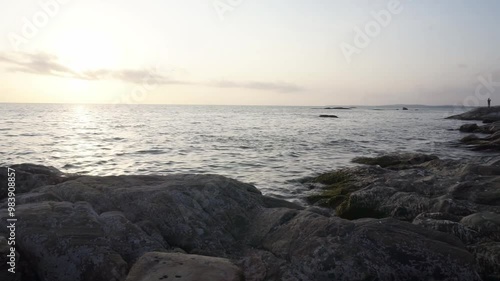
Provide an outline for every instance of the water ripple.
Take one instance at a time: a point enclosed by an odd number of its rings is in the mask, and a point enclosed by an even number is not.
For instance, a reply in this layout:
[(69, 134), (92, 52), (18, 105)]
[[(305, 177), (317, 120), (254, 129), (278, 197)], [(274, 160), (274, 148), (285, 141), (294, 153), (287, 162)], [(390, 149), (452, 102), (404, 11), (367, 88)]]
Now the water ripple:
[(318, 118), (321, 111), (305, 107), (170, 106), (134, 106), (132, 111), (130, 106), (89, 105), (85, 106), (63, 105), (30, 105), (0, 104), (2, 115), (0, 122), (3, 139), (0, 145), (1, 163), (19, 163), (26, 162), (54, 166), (65, 172), (74, 173), (78, 172), (96, 175), (192, 173), (217, 173), (255, 184), (265, 193), (292, 200), (302, 189), (293, 179), (311, 176), (331, 169), (353, 165), (349, 160), (356, 156), (367, 156), (396, 151), (418, 151), (436, 154), (443, 157), (473, 157), (481, 154), (465, 150), (456, 142), (462, 135), (456, 129), (464, 122), (453, 120), (444, 120), (450, 113), (447, 108), (422, 109), (405, 113), (389, 108), (379, 111), (368, 108), (359, 108), (338, 112), (339, 118), (334, 123)]

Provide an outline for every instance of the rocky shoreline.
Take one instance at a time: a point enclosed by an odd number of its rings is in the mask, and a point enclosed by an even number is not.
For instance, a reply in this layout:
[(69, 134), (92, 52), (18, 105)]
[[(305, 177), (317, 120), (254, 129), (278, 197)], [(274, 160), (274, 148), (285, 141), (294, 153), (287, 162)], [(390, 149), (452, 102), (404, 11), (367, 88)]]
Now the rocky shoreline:
[(480, 121), (486, 125), (471, 123), (462, 125), (459, 130), (465, 133), (472, 133), (462, 138), (460, 142), (465, 144), (469, 148), (473, 150), (493, 150), (497, 151), (500, 150), (500, 106), (494, 107), (482, 107), (460, 114), (448, 117), (448, 119), (470, 120)]
[[(319, 280), (500, 280), (500, 160), (488, 163), (448, 160), (422, 154), (392, 154), (374, 158), (357, 158), (353, 160), (360, 166), (342, 169), (304, 180), (303, 184), (310, 187), (307, 207), (263, 195), (254, 186), (218, 175), (120, 176), (99, 177), (65, 174), (54, 168), (29, 164), (11, 166), (16, 171), (16, 241), (17, 271), (15, 275), (7, 272), (8, 229), (0, 227), (0, 280), (75, 281), (203, 280), (208, 281)], [(6, 189), (0, 189), (0, 220), (6, 221), (8, 204)], [(0, 167), (0, 186), (7, 186), (7, 168)]]
[(366, 166), (348, 168), (321, 175), (304, 183), (312, 188), (312, 193), (308, 198), (311, 204), (334, 209), (339, 217), (351, 220), (369, 218), (391, 218), (410, 223), (426, 229), (446, 233), (459, 239), (467, 251), (475, 257), (483, 280), (500, 280), (500, 164), (487, 165), (476, 163), (467, 163), (462, 161), (444, 160), (427, 155), (411, 154), (398, 154), (372, 158), (356, 158), (354, 162), (366, 164)]
[[(308, 182), (315, 190), (342, 189), (332, 201), (323, 198), (313, 203), (319, 207), (304, 207), (262, 195), (254, 186), (220, 176), (212, 175), (127, 176), (108, 177), (67, 176), (52, 168), (32, 165), (13, 166), (17, 173), (19, 190), (17, 196), (18, 207), (17, 250), (20, 257), (18, 280), (165, 280), (177, 276), (176, 280), (462, 280), (499, 280), (500, 246), (500, 166), (486, 166), (439, 159), (425, 155), (399, 155), (376, 159), (359, 159), (372, 165), (351, 168), (323, 175)], [(2, 194), (1, 220), (7, 220), (5, 194)], [(186, 273), (192, 270), (213, 279), (197, 279)], [(4, 249), (7, 233), (0, 229), (0, 249)], [(175, 264), (163, 267), (158, 264)], [(2, 185), (7, 180), (2, 176)]]

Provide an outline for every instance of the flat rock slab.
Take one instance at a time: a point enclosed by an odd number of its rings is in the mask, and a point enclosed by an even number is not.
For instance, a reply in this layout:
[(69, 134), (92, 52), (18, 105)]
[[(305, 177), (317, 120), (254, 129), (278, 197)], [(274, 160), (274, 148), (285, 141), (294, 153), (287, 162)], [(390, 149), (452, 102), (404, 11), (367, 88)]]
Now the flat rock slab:
[(226, 259), (196, 255), (191, 255), (179, 253), (172, 253), (150, 252), (142, 256), (133, 266), (126, 280), (127, 281), (150, 281), (157, 280), (196, 281), (238, 281), (243, 280), (241, 269)]
[(446, 119), (470, 120), (477, 120), (484, 121), (486, 120), (490, 122), (493, 121), (499, 121), (500, 119), (500, 106), (496, 106), (492, 107), (479, 107), (464, 113), (451, 116)]

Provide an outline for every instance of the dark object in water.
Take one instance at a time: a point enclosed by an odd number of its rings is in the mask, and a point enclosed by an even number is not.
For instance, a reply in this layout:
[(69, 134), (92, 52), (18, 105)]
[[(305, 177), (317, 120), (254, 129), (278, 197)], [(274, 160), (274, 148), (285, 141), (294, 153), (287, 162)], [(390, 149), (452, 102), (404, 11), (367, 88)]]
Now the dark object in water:
[(408, 110), (408, 108), (404, 107), (403, 106), (402, 110)]
[(334, 115), (321, 115), (318, 117), (325, 118), (338, 118), (338, 116)]

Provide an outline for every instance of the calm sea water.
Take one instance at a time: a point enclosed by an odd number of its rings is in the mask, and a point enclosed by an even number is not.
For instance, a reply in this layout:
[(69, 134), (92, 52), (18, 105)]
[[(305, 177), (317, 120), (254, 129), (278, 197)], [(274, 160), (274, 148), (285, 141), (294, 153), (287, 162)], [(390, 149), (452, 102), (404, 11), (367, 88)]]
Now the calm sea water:
[[(456, 129), (465, 122), (442, 119), (458, 111), (451, 108), (411, 108), (407, 112), (393, 108), (356, 108), (349, 110), (329, 110), (304, 107), (210, 106), (131, 105), (68, 105), (0, 104), (0, 164), (32, 163), (53, 166), (65, 172), (98, 175), (192, 173), (216, 173), (254, 184), (266, 194), (293, 200), (302, 192), (301, 187), (294, 180), (337, 168), (351, 165), (350, 160), (356, 156), (373, 156), (384, 152), (406, 151), (432, 153), (447, 158), (467, 158), (478, 154), (457, 146), (457, 140), (463, 136)], [(337, 114), (339, 119), (319, 118), (320, 114)]]

